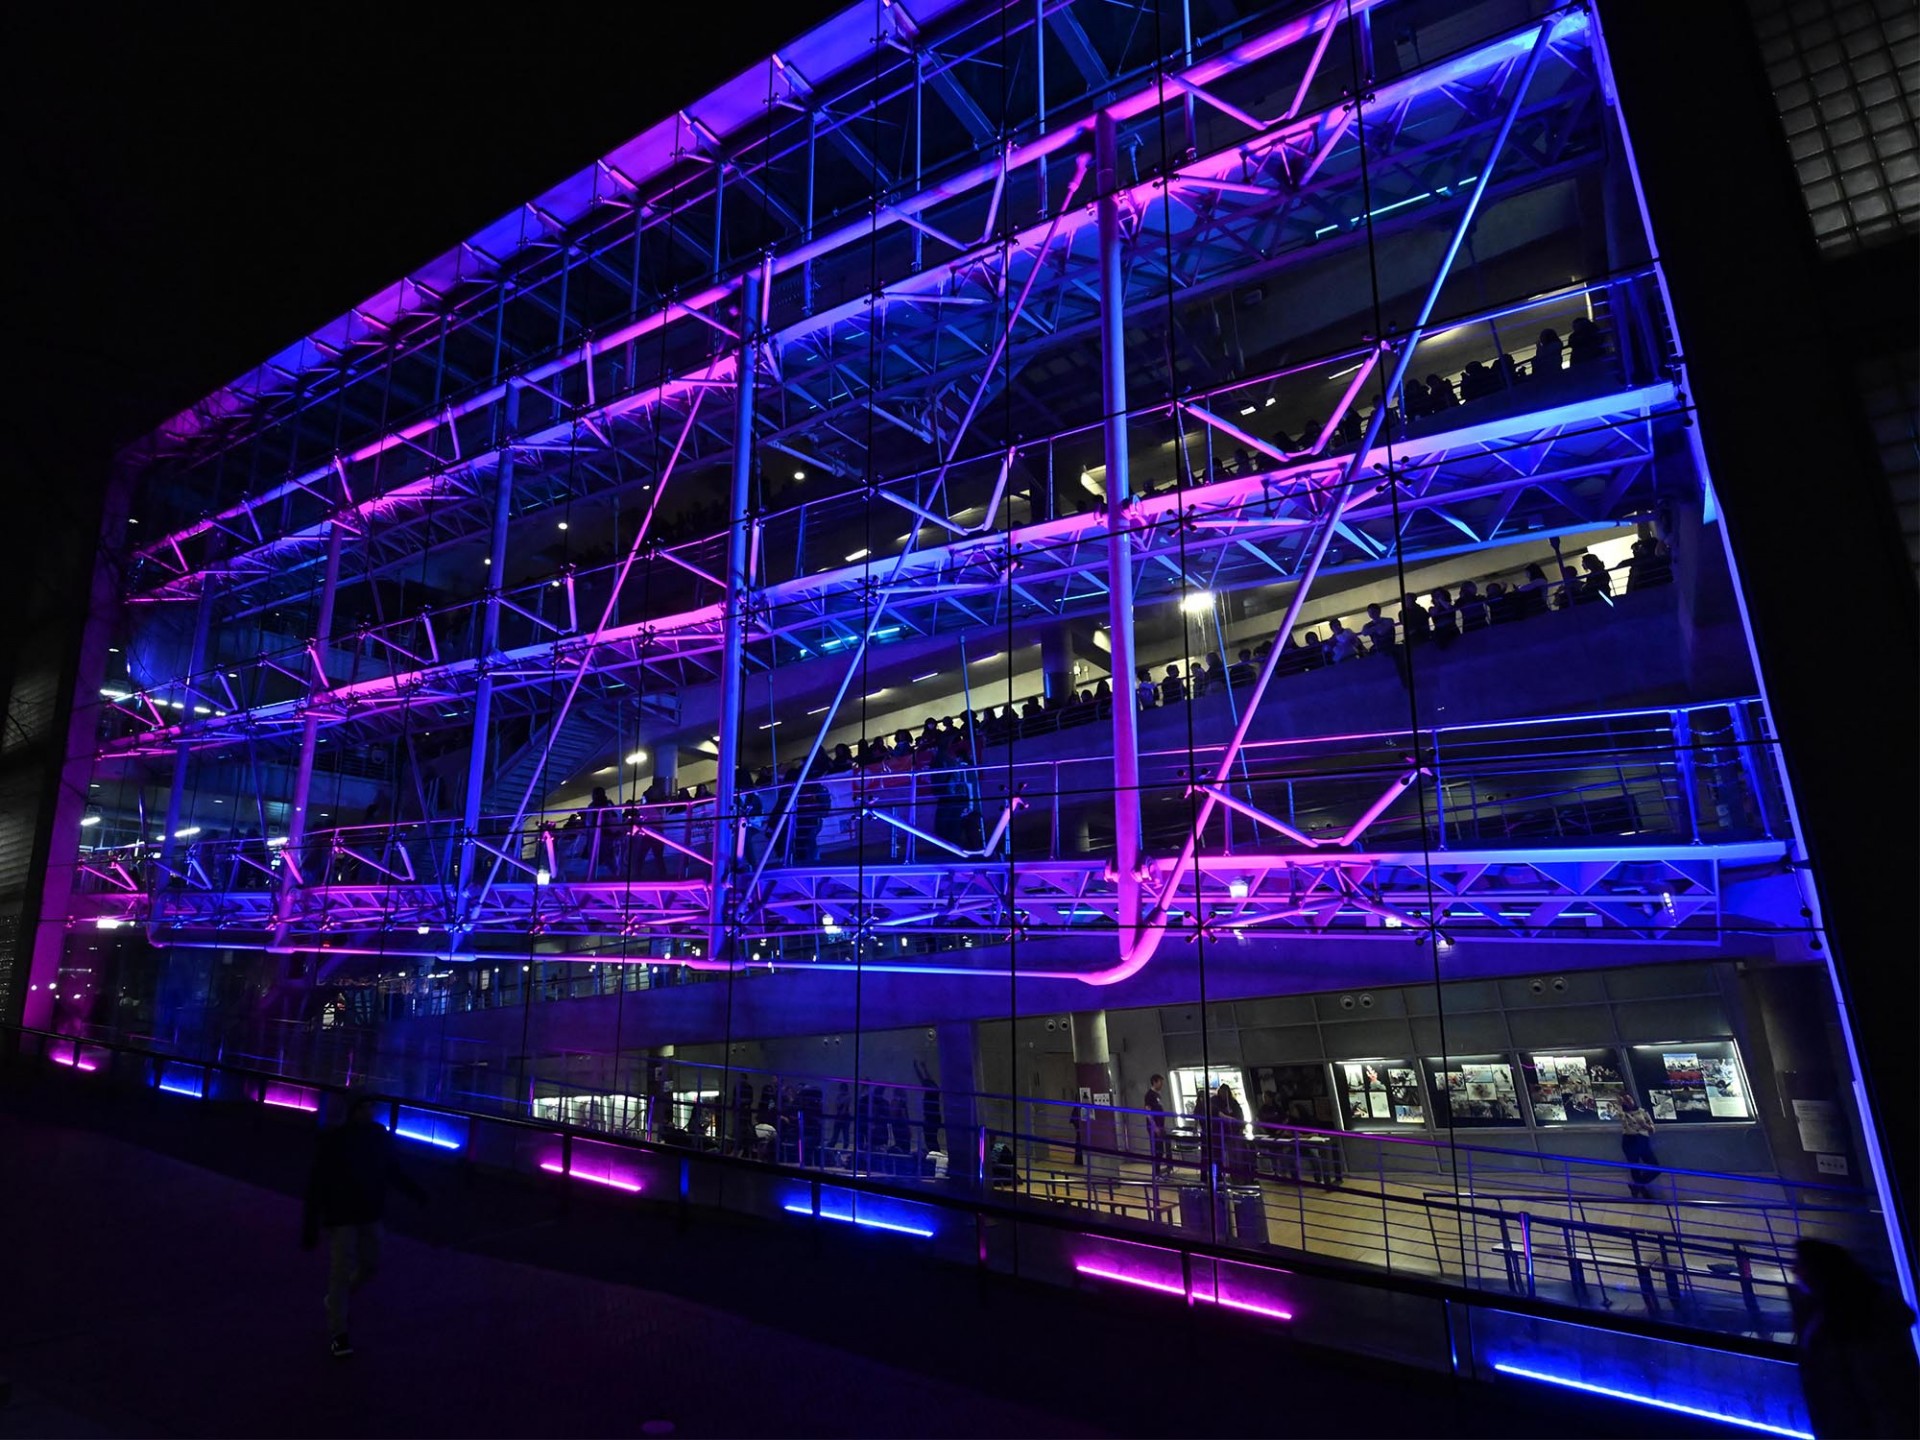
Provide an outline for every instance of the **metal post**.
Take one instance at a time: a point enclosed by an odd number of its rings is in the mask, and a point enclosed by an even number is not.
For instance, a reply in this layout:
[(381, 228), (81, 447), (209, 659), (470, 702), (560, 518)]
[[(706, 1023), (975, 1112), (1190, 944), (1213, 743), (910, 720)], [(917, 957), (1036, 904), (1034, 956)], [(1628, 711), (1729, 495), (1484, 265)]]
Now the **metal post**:
[[(1314, 539), (1276, 634), (1290, 634), (1332, 541), (1336, 529), (1356, 487), (1358, 473), (1376, 443), (1388, 410), (1384, 399), (1398, 388), (1425, 332), (1442, 289), (1473, 224), (1558, 20), (1550, 19), (1537, 29), (1502, 121), (1410, 330), (1400, 339), (1394, 368), (1353, 455), (1349, 458), (1330, 504), (1320, 517)], [(1148, 926), (1120, 927), (1121, 959), (1117, 965), (1096, 973), (1076, 973), (1067, 977), (1100, 984), (1116, 983), (1138, 973), (1151, 960), (1167, 928), (1165, 913), (1170, 901), (1193, 868), (1203, 831), (1218, 805), (1217, 789), (1224, 785), (1284, 652), (1276, 646), (1259, 675), (1207, 793), (1203, 798), (1178, 858), (1161, 881)], [(1383, 353), (1394, 350), (1388, 342), (1377, 342)], [(1034, 972), (1034, 978), (1057, 978), (1048, 972)]]
[[(163, 874), (172, 875), (177, 833), (180, 828), (184, 791), (191, 751), (184, 739), (176, 748), (161, 845), (160, 864)], [(190, 703), (195, 692), (196, 680), (203, 668), (213, 605), (214, 580), (209, 577), (200, 597), (190, 647), (185, 690)]]
[(1701, 843), (1695, 761), (1689, 711), (1677, 709), (1672, 712), (1672, 731), (1678, 780), (1690, 839), (1693, 844)]
[(1116, 683), (1112, 717), (1114, 772), (1115, 875), (1118, 892), (1117, 921), (1123, 949), (1136, 944), (1140, 910), (1139, 860), (1140, 814), (1138, 759), (1139, 712), (1131, 697), (1135, 674), (1134, 587), (1128, 518), (1131, 496), (1128, 464), (1125, 363), (1124, 303), (1119, 202), (1120, 178), (1115, 121), (1104, 111), (1096, 117), (1095, 147), (1100, 273), (1101, 344), (1100, 348), (1106, 495), (1107, 562), (1111, 667)]
[(749, 505), (753, 458), (754, 390), (766, 268), (765, 262), (742, 277), (739, 356), (736, 372), (736, 398), (726, 578), (725, 627), (721, 687), (707, 954), (713, 960), (730, 959), (731, 935), (725, 923), (734, 862), (739, 854), (736, 784), (744, 703), (744, 670), (748, 604), (752, 589)]
[(487, 583), (483, 612), (481, 641), (478, 650), (470, 755), (463, 806), (458, 877), (455, 900), (456, 922), (463, 929), (468, 917), (477, 838), (486, 772), (493, 688), (492, 661), (498, 646), (502, 589), (504, 585), (514, 474), (514, 459), (511, 442), (518, 429), (520, 386), (510, 383), (503, 401), (503, 425), (497, 469)]
[(312, 774), (320, 720), (316, 702), (327, 687), (324, 659), (330, 639), (342, 548), (347, 530), (337, 516), (329, 523), (328, 540), (317, 618), (309, 648), (312, 673), (303, 725), (287, 839), (281, 853), (283, 870), (272, 946), (282, 947), (291, 917), (295, 877), (302, 861)]
[[(1035, 42), (1035, 62), (1036, 126), (1039, 133), (1046, 133), (1048, 121), (1046, 59), (1046, 0), (1035, 0), (1034, 32)], [(1038, 162), (1040, 217), (1045, 218), (1049, 213), (1048, 159), (1043, 155)]]
[(1769, 839), (1775, 838), (1776, 832), (1766, 794), (1765, 779), (1757, 751), (1758, 742), (1745, 705), (1737, 702), (1729, 708), (1731, 723), (1741, 766), (1752, 796), (1756, 815), (1763, 835)]

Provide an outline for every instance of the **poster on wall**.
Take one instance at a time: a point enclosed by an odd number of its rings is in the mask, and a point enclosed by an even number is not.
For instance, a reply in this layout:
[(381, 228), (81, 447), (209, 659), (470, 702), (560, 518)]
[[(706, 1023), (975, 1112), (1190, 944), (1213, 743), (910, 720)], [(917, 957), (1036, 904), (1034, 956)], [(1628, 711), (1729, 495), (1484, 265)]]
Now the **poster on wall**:
[(1585, 1049), (1576, 1051), (1536, 1052), (1522, 1054), (1522, 1069), (1534, 1122), (1541, 1126), (1617, 1123), (1625, 1084), (1618, 1056), (1610, 1049)]
[[(1419, 1102), (1417, 1076), (1413, 1074), (1413, 1061), (1403, 1058), (1380, 1059), (1338, 1062), (1333, 1067), (1340, 1104), (1348, 1125), (1353, 1128), (1424, 1124), (1424, 1109)], [(1409, 1089), (1397, 1076), (1408, 1076), (1415, 1082)], [(1396, 1103), (1404, 1113), (1396, 1116)]]
[(1410, 1067), (1390, 1067), (1387, 1071), (1387, 1089), (1392, 1119), (1397, 1125), (1422, 1125), (1425, 1121), (1424, 1103), (1416, 1069)]
[(1754, 1110), (1735, 1042), (1724, 1040), (1632, 1046), (1630, 1053), (1632, 1071), (1655, 1123), (1690, 1124), (1753, 1120)]
[(1428, 1059), (1427, 1064), (1434, 1094), (1445, 1099), (1442, 1117), (1459, 1127), (1519, 1127), (1525, 1124), (1513, 1068), (1506, 1058), (1496, 1055)]

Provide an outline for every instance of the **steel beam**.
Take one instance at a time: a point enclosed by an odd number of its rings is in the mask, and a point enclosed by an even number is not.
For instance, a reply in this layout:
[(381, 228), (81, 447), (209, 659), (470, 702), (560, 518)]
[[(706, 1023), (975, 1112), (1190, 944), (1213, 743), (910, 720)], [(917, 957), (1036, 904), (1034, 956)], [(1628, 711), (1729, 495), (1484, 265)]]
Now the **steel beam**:
[(1124, 279), (1121, 254), (1120, 177), (1116, 125), (1104, 114), (1095, 128), (1095, 175), (1098, 216), (1101, 320), (1100, 353), (1106, 498), (1106, 559), (1109, 631), (1115, 685), (1111, 707), (1114, 762), (1115, 871), (1120, 897), (1119, 931), (1123, 948), (1138, 942), (1140, 814), (1137, 705), (1133, 695), (1136, 662), (1132, 539), (1129, 528), (1133, 522), (1129, 462)]
[(312, 672), (304, 711), (286, 843), (281, 852), (282, 872), (279, 903), (276, 908), (275, 944), (282, 944), (290, 920), (306, 835), (313, 766), (319, 735), (321, 712), (318, 703), (331, 684), (325, 666), (339, 581), (341, 556), (346, 533), (344, 525), (337, 519), (331, 523), (314, 630), (309, 644)]
[(514, 456), (512, 445), (519, 423), (519, 387), (509, 386), (502, 413), (501, 455), (496, 470), (487, 582), (476, 665), (471, 742), (459, 842), (459, 869), (455, 892), (456, 924), (464, 929), (469, 906), (491, 734), (495, 658), (499, 649), (499, 634), (513, 496)]
[(769, 276), (764, 265), (744, 278), (741, 294), (731, 481), (729, 505), (718, 752), (706, 955), (719, 960), (732, 959), (733, 869), (740, 856), (743, 831), (738, 819), (737, 777), (744, 710), (745, 661), (754, 585), (751, 538), (755, 522), (751, 501), (754, 455), (755, 382)]
[[(1277, 634), (1290, 635), (1352, 494), (1362, 458), (1372, 450), (1387, 414), (1387, 397), (1399, 393), (1404, 377), (1461, 247), (1470, 231), (1558, 19), (1552, 16), (1538, 27), (1519, 72), (1512, 98), (1425, 297), (1416, 322), (1398, 346), (1396, 363), (1368, 422), (1366, 434), (1346, 470), (1331, 507), (1320, 517), (1311, 558), (1298, 580)], [(1201, 803), (1179, 857), (1161, 889), (1148, 924), (1125, 947), (1117, 964), (1096, 976), (1074, 976), (1094, 984), (1111, 984), (1130, 977), (1149, 963), (1165, 932), (1168, 907), (1194, 862), (1199, 839), (1218, 802), (1217, 791), (1226, 783), (1270, 682), (1285, 652), (1276, 644), (1262, 668), (1240, 720)]]

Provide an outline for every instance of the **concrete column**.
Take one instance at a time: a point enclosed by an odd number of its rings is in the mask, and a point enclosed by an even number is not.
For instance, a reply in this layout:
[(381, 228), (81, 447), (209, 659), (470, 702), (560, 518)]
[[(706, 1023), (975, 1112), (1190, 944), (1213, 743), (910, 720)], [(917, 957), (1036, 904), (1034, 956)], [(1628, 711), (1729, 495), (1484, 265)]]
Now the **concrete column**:
[(99, 691), (105, 679), (107, 654), (124, 611), (119, 586), (135, 471), (129, 466), (117, 467), (103, 499), (102, 516), (66, 731), (61, 739), (59, 784), (53, 799), (48, 855), (40, 895), (31, 899), (23, 919), (32, 937), (31, 957), (24, 976), (16, 969), (12, 992), (0, 987), (0, 1015), (34, 1028), (50, 1028), (57, 1022), (54, 996), (67, 943), (67, 923), (77, 871), (81, 821), (86, 814), (103, 701)]
[(650, 749), (652, 769), (652, 778), (660, 780), (669, 791), (677, 789), (677, 778), (680, 755), (678, 746), (670, 742), (664, 742)]
[(1097, 1109), (1082, 1113), (1081, 1139), (1090, 1152), (1090, 1162), (1095, 1169), (1117, 1168), (1120, 1140), (1111, 1107), (1116, 1101), (1105, 1011), (1078, 1012), (1069, 1017), (1076, 1089), (1083, 1105), (1089, 1102)]
[(950, 1179), (972, 1181), (979, 1179), (978, 1121), (974, 1099), (977, 1088), (974, 1024), (968, 1020), (939, 1023), (936, 1034), (942, 1116)]
[(1065, 623), (1048, 626), (1041, 633), (1041, 654), (1044, 694), (1050, 700), (1057, 696), (1065, 700), (1071, 700), (1077, 689), (1073, 672), (1074, 656), (1074, 627)]
[(1765, 1055), (1750, 1055), (1748, 1080), (1757, 1117), (1767, 1133), (1779, 1176), (1790, 1181), (1846, 1185), (1859, 1185), (1865, 1178), (1859, 1169), (1845, 1076), (1841, 1075), (1829, 1030), (1834, 1019), (1824, 967), (1809, 965), (1749, 967), (1741, 977), (1748, 1013), (1765, 1041)]

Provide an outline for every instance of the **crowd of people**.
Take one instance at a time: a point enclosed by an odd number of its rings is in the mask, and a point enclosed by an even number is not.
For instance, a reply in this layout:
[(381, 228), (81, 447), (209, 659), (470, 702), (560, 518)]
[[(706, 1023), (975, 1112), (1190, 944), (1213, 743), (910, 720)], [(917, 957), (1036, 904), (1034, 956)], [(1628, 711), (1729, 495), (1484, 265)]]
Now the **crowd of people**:
[[(922, 721), (921, 727), (834, 745), (805, 769), (798, 763), (739, 770), (735, 786), (749, 863), (760, 862), (783, 804), (790, 811), (780, 837), (783, 864), (810, 864), (837, 838), (825, 832), (837, 815), (846, 828), (862, 810), (875, 809), (913, 815), (913, 824), (958, 850), (979, 845), (985, 832), (975, 767), (996, 747), (1110, 719), (1115, 694), (1103, 677), (1089, 686)], [(1278, 641), (1277, 675), (1295, 674), (1366, 657), (1391, 656), (1403, 670), (1423, 648), (1441, 652), (1468, 634), (1596, 604), (1671, 581), (1671, 560), (1665, 543), (1644, 532), (1626, 560), (1611, 569), (1591, 550), (1551, 575), (1543, 564), (1530, 562), (1519, 576), (1433, 588), (1425, 597), (1405, 595), (1395, 615), (1373, 602), (1351, 627), (1343, 617)], [(681, 845), (702, 854), (709, 844), (714, 806), (709, 786), (675, 789), (657, 777), (637, 800), (622, 807), (597, 788), (585, 808), (556, 828), (555, 854), (567, 879), (646, 879), (686, 874), (685, 863), (663, 836), (671, 829)], [(1196, 661), (1139, 668), (1132, 701), (1143, 711), (1249, 689), (1277, 646), (1274, 638), (1240, 648), (1230, 663), (1217, 650)]]
[[(1528, 564), (1520, 581), (1480, 583), (1469, 579), (1455, 587), (1435, 587), (1423, 600), (1414, 594), (1403, 596), (1397, 615), (1388, 615), (1379, 603), (1369, 603), (1356, 628), (1349, 628), (1343, 617), (1330, 620), (1324, 631), (1309, 629), (1297, 640), (1290, 634), (1280, 642), (1281, 657), (1275, 673), (1297, 673), (1372, 655), (1395, 655), (1404, 664), (1409, 652), (1428, 645), (1443, 650), (1464, 635), (1541, 615), (1614, 600), (1616, 592), (1615, 570), (1624, 570), (1623, 589), (1630, 593), (1671, 581), (1671, 560), (1665, 543), (1647, 535), (1636, 541), (1630, 558), (1613, 571), (1592, 551), (1582, 556), (1579, 569), (1562, 563), (1553, 579), (1540, 563)], [(1275, 648), (1273, 639), (1263, 639), (1257, 646), (1241, 648), (1233, 664), (1226, 664), (1218, 650), (1189, 665), (1184, 675), (1178, 662), (1170, 662), (1157, 679), (1148, 666), (1138, 670), (1135, 699), (1141, 710), (1180, 704), (1218, 692), (1249, 688)]]
[(915, 1086), (838, 1081), (830, 1100), (821, 1082), (808, 1078), (794, 1082), (769, 1077), (756, 1087), (751, 1076), (737, 1076), (727, 1103), (704, 1099), (678, 1102), (668, 1089), (655, 1095), (656, 1130), (663, 1141), (747, 1158), (851, 1171), (921, 1175), (931, 1155), (944, 1154), (941, 1094), (925, 1063), (915, 1060)]

